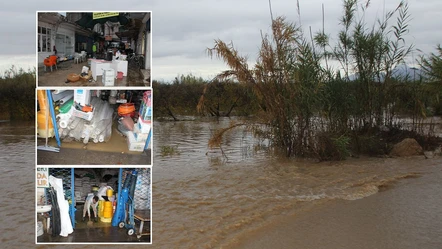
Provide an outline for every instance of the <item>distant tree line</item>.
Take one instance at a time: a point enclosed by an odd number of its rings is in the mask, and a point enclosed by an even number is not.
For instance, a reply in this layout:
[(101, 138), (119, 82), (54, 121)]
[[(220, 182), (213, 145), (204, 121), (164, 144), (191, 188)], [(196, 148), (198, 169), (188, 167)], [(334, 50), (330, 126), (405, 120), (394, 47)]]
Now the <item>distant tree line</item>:
[(193, 116), (197, 115), (218, 117), (241, 116), (249, 116), (255, 114), (259, 109), (259, 103), (256, 102), (256, 98), (252, 91), (252, 88), (233, 81), (205, 80), (203, 78), (190, 75), (181, 75), (177, 77), (171, 82), (165, 82), (153, 81), (154, 97), (154, 113), (155, 117), (169, 117), (176, 121), (180, 119), (180, 116)]
[(35, 95), (36, 79), (36, 73), (35, 69), (26, 71), (22, 69), (18, 69), (13, 66), (8, 70), (7, 69), (1, 77), (0, 75), (0, 94), (1, 98), (0, 105), (0, 119), (11, 120), (31, 120), (35, 119), (35, 103), (36, 99)]

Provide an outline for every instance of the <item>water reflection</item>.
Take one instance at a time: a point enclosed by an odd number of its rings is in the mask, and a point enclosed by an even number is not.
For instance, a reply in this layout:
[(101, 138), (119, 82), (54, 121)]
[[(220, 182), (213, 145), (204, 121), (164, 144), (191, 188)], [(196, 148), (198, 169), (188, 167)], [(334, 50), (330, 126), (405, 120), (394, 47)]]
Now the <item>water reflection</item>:
[(2, 242), (2, 247), (7, 248), (32, 247), (35, 236), (34, 218), (35, 214), (34, 207), (35, 199), (34, 195), (35, 183), (34, 179), (35, 157), (35, 130), (32, 123), (14, 122), (0, 122), (0, 186), (2, 193), (0, 196), (2, 222), (0, 226)]

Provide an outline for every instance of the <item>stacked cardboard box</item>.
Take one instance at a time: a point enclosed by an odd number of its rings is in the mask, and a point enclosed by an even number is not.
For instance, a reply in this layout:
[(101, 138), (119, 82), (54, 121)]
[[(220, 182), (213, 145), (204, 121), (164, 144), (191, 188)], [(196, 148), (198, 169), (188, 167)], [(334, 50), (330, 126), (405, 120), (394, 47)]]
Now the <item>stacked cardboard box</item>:
[(139, 117), (143, 119), (145, 121), (151, 121), (152, 113), (152, 98), (151, 91), (145, 91), (143, 95), (143, 98), (142, 103), (139, 110)]
[(76, 178), (74, 184), (75, 191), (74, 192), (75, 196), (75, 200), (77, 201), (81, 201), (85, 200), (83, 198), (83, 182), (82, 178)]
[(115, 70), (110, 68), (105, 68), (107, 69), (103, 69), (102, 82), (104, 85), (105, 86), (114, 86), (114, 81), (116, 74), (115, 75)]
[(150, 134), (151, 130), (152, 108), (152, 102), (151, 91), (146, 91), (143, 96), (143, 99), (139, 111), (139, 117), (137, 122), (134, 126), (133, 131), (129, 131), (127, 135), (127, 139), (128, 147), (129, 151), (144, 151), (145, 146)]
[(74, 93), (74, 102), (75, 102), (83, 106), (90, 105), (91, 98), (91, 94), (89, 90), (80, 89), (76, 89)]

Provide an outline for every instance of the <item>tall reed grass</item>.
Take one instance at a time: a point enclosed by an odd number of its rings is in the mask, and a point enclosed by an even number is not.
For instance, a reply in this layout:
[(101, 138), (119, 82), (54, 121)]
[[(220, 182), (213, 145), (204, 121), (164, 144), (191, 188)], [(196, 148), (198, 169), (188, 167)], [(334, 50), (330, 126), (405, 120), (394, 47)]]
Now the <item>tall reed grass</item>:
[[(428, 114), (428, 107), (435, 104), (441, 95), (441, 85), (433, 86), (421, 80), (416, 81), (394, 75), (394, 70), (414, 49), (413, 45), (407, 44), (404, 37), (409, 31), (410, 14), (408, 4), (404, 1), (399, 2), (396, 8), (388, 12), (373, 25), (367, 23), (365, 16), (370, 5), (370, 0), (359, 6), (358, 0), (343, 0), (343, 15), (340, 20), (341, 28), (335, 38), (336, 44), (330, 43), (330, 38), (324, 30), (308, 36), (302, 27), (282, 17), (272, 18), (271, 33), (262, 36), (258, 59), (252, 68), (249, 68), (247, 57), (243, 55), (230, 43), (217, 39), (214, 46), (207, 49), (209, 56), (220, 58), (228, 65), (229, 69), (219, 74), (215, 79), (222, 81), (230, 79), (251, 87), (260, 104), (261, 110), (257, 120), (248, 124), (248, 127), (271, 139), (273, 144), (284, 151), (287, 156), (316, 157), (322, 159), (343, 159), (349, 155), (350, 141), (360, 141), (353, 138), (362, 134), (370, 134), (381, 127), (398, 127), (397, 122), (399, 115), (405, 114), (413, 118), (414, 129), (419, 129), (420, 123)], [(329, 66), (331, 60), (338, 62), (341, 66), (336, 69)], [(426, 61), (427, 69), (432, 61)], [(220, 138), (210, 140), (221, 142)]]

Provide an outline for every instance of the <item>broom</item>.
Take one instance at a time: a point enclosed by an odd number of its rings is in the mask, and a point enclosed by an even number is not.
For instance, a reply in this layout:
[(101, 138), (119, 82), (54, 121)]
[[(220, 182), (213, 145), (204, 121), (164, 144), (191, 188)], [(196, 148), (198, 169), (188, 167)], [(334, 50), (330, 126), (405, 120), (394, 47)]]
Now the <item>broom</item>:
[[(37, 150), (49, 151), (54, 152), (59, 152), (60, 150), (60, 148), (55, 147), (51, 146), (48, 146), (49, 127), (49, 110), (46, 110), (46, 114), (45, 112), (46, 118), (46, 128), (45, 145), (43, 146), (37, 146)], [(49, 90), (46, 95), (47, 95), (46, 100), (46, 107), (49, 108), (49, 98), (48, 94), (51, 94)], [(56, 124), (56, 123), (53, 119), (53, 126), (57, 125)]]

